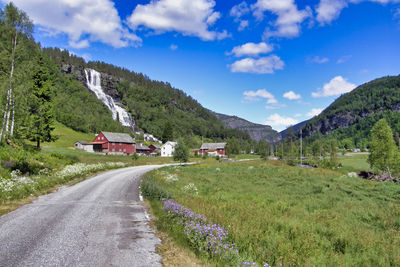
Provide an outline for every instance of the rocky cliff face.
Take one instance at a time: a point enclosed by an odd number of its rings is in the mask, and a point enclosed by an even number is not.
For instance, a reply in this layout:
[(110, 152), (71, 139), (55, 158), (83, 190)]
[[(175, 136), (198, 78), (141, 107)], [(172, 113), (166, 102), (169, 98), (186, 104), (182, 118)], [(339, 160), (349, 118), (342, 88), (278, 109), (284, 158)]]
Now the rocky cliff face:
[(263, 125), (250, 122), (244, 119), (234, 116), (225, 115), (225, 114), (214, 113), (219, 120), (227, 127), (233, 129), (237, 129), (242, 131), (248, 133), (252, 140), (257, 141), (264, 140), (270, 143), (281, 141), (281, 137), (279, 133), (271, 128), (271, 126), (267, 125)]

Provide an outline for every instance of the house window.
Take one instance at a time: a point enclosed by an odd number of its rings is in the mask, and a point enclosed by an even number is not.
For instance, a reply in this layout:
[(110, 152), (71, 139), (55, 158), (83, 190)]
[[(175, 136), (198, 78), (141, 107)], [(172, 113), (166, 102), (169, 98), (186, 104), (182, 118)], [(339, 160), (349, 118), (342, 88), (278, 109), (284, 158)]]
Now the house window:
[(121, 149), (119, 149), (119, 152), (121, 152)]
[(115, 152), (115, 149), (113, 147), (112, 151)]
[(124, 152), (126, 152), (126, 149), (123, 149)]

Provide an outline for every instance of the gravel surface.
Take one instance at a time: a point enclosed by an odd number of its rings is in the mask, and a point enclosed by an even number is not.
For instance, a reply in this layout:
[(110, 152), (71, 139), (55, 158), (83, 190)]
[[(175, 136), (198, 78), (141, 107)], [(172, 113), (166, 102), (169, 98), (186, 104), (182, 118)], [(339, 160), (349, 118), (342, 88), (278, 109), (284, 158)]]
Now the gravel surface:
[(155, 251), (160, 241), (150, 227), (146, 211), (139, 199), (139, 187), (141, 175), (149, 171), (162, 166), (161, 165), (131, 167), (110, 171), (95, 176), (73, 186), (60, 188), (57, 192), (40, 197), (35, 202), (21, 207), (10, 213), (0, 217), (0, 266), (161, 266), (160, 262), (161, 258)]

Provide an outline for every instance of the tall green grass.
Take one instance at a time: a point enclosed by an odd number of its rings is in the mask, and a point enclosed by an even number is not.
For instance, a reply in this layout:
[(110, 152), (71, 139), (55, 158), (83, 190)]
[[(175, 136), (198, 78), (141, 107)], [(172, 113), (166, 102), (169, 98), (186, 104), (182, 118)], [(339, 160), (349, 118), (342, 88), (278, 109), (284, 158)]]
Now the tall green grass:
[[(210, 161), (205, 164), (177, 168), (171, 167), (156, 171), (152, 174), (159, 185), (172, 195), (177, 202), (192, 209), (196, 213), (203, 214), (210, 220), (228, 228), (240, 249), (240, 253), (261, 264), (266, 262), (275, 266), (350, 266), (400, 266), (400, 184), (382, 183), (347, 177), (338, 172), (320, 169), (310, 169), (282, 166), (277, 162), (268, 162), (258, 161), (235, 163), (221, 163)], [(197, 193), (183, 190), (190, 182), (198, 188)], [(179, 181), (172, 181), (165, 178), (175, 174)]]

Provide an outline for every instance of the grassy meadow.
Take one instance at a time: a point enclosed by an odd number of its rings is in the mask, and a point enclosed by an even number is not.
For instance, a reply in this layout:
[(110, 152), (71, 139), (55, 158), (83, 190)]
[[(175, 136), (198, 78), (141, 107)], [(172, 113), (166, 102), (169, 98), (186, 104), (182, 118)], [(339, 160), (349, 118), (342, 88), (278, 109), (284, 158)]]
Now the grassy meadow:
[(343, 172), (354, 172), (367, 171), (371, 171), (370, 165), (367, 161), (369, 153), (346, 153), (346, 154), (339, 157), (339, 161), (342, 165)]
[[(225, 227), (229, 230), (231, 237), (239, 248), (239, 252), (247, 261), (278, 266), (400, 266), (400, 184), (382, 183), (347, 177), (340, 172), (322, 169), (313, 169), (283, 166), (277, 161), (222, 162), (208, 160), (206, 163), (182, 167), (167, 167), (148, 174), (144, 179), (154, 181), (161, 195), (171, 197), (179, 204), (189, 208), (198, 214), (203, 214), (209, 220)], [(174, 236), (185, 246), (184, 236), (180, 236), (168, 220), (159, 201), (151, 200), (154, 212), (157, 217), (156, 226)], [(342, 160), (346, 168), (352, 166), (357, 157), (347, 157)], [(223, 261), (216, 260), (215, 265), (224, 265)], [(193, 184), (188, 191), (188, 184)]]

